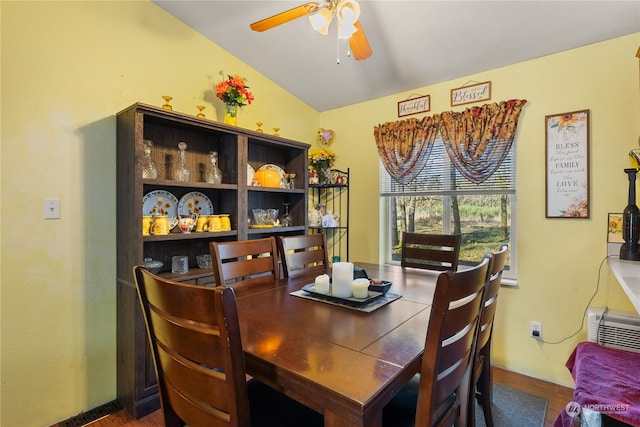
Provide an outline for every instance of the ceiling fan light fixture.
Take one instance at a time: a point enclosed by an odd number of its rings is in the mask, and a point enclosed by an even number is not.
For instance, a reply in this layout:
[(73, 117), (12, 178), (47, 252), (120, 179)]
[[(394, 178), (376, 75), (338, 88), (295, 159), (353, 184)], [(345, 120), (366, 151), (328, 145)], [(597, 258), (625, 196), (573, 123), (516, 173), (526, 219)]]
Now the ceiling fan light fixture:
[(328, 35), (328, 28), (332, 21), (333, 17), (333, 13), (330, 9), (326, 8), (322, 8), (315, 14), (310, 16), (309, 20), (313, 28), (317, 32), (322, 35)]
[(337, 26), (338, 30), (338, 39), (347, 40), (351, 38), (353, 34), (357, 31), (357, 29), (354, 24), (349, 24), (345, 25), (338, 22)]
[(309, 16), (309, 20), (313, 29), (322, 35), (327, 35), (333, 16), (337, 15), (336, 22), (338, 33), (337, 42), (339, 47), (341, 39), (348, 39), (349, 51), (357, 61), (364, 60), (372, 55), (371, 48), (359, 21), (360, 7), (356, 0), (323, 0), (315, 2), (309, 2), (261, 20), (250, 24), (252, 30), (260, 32), (267, 30), (303, 16)]
[(359, 19), (360, 13), (360, 7), (356, 0), (341, 0), (337, 6), (337, 12), (338, 20), (344, 24), (353, 24)]
[(354, 0), (341, 0), (337, 7), (337, 16), (338, 38), (341, 39), (350, 39), (353, 34), (357, 31), (355, 24), (358, 20), (360, 15), (360, 8), (358, 3)]

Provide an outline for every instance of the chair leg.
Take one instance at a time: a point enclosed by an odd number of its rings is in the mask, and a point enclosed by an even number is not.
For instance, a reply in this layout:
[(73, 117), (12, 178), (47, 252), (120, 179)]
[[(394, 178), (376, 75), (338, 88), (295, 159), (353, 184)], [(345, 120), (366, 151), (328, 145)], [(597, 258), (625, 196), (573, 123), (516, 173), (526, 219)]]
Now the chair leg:
[(471, 387), (473, 387), (469, 394), (469, 397), (467, 401), (467, 418), (466, 423), (467, 421), (467, 427), (475, 427), (476, 423), (475, 416), (476, 401), (475, 400), (475, 384)]
[(179, 417), (169, 405), (165, 406), (167, 407), (163, 406), (163, 414), (166, 427), (183, 427), (185, 424), (183, 420)]
[(489, 427), (493, 427), (494, 425), (492, 413), (492, 386), (491, 363), (490, 358), (485, 353), (482, 370), (477, 383), (477, 392), (476, 396), (482, 407), (486, 426)]
[(472, 364), (470, 364), (458, 389), (460, 406), (460, 413), (458, 418), (455, 423), (455, 427), (475, 427), (475, 420), (472, 413), (470, 415), (470, 409), (474, 409), (472, 399), (469, 397), (474, 395), (473, 374)]

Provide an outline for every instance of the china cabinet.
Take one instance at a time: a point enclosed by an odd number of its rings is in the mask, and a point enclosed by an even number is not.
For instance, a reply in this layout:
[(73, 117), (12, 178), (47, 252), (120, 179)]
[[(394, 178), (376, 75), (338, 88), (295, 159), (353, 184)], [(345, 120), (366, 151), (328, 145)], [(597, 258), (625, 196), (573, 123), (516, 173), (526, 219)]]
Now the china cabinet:
[(349, 201), (350, 169), (344, 170), (332, 169), (328, 172), (331, 176), (330, 183), (320, 184), (309, 184), (309, 197), (310, 211), (309, 228), (310, 232), (324, 233), (326, 236), (330, 260), (334, 260), (349, 261)]
[[(174, 280), (201, 285), (215, 285), (212, 268), (198, 268), (196, 256), (209, 253), (209, 242), (213, 240), (241, 240), (274, 235), (307, 234), (308, 188), (306, 180), (308, 144), (302, 143), (161, 108), (137, 103), (117, 113), (117, 393), (119, 402), (137, 419), (159, 408), (156, 380), (144, 324), (137, 297), (132, 271), (134, 265), (143, 264), (145, 259), (162, 263), (159, 274)], [(202, 227), (189, 233), (182, 233), (176, 225), (180, 214), (194, 213), (224, 215), (232, 225), (213, 231), (201, 231)], [(293, 188), (257, 187), (252, 174), (264, 166), (297, 176)], [(288, 210), (287, 226), (255, 227), (251, 224), (252, 209), (278, 209), (282, 215), (286, 205)], [(171, 274), (171, 264), (173, 256), (188, 256), (189, 270), (184, 274)], [(148, 224), (166, 215), (171, 230), (166, 234), (166, 227), (153, 227)], [(212, 152), (217, 153), (216, 165), (222, 177), (211, 178)], [(154, 164), (155, 172), (148, 174), (150, 164)], [(283, 187), (291, 187), (283, 177)], [(189, 170), (188, 174), (175, 172)]]

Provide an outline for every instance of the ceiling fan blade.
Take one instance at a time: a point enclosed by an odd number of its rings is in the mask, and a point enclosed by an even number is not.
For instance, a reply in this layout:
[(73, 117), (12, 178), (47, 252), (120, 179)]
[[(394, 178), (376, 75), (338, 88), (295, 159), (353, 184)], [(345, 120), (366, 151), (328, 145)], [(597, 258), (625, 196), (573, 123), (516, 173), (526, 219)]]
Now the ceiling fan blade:
[(356, 60), (362, 60), (366, 59), (372, 55), (372, 51), (367, 39), (363, 31), (361, 24), (357, 20), (354, 25), (358, 30), (353, 34), (349, 40), (349, 46), (353, 55)]
[(315, 12), (319, 9), (319, 4), (314, 2), (309, 2), (262, 20), (250, 24), (250, 28), (255, 31), (260, 32), (267, 30), (290, 21)]

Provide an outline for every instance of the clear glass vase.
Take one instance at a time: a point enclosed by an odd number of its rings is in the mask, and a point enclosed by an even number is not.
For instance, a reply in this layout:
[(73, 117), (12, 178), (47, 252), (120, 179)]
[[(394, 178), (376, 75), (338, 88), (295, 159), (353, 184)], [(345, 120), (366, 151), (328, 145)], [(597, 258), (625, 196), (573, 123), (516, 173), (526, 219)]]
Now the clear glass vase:
[(319, 184), (323, 185), (330, 184), (330, 173), (327, 167), (321, 166), (319, 165), (317, 168), (318, 177), (319, 181)]
[(209, 154), (210, 163), (209, 164), (206, 171), (205, 180), (208, 183), (218, 184), (222, 183), (222, 173), (218, 165), (218, 153), (215, 151), (211, 151)]

